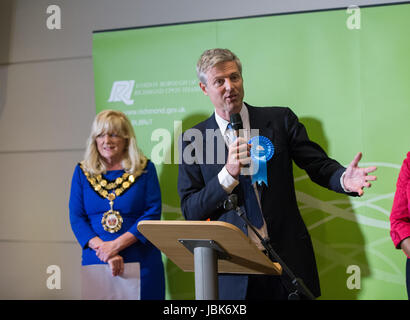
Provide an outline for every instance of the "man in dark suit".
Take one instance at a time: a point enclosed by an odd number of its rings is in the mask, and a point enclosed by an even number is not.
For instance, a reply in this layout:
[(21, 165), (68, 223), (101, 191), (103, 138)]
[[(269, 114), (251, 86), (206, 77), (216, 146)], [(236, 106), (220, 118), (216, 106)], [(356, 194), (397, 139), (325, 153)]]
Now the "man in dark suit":
[[(224, 49), (212, 49), (204, 52), (198, 62), (197, 71), (203, 93), (209, 97), (215, 108), (215, 113), (209, 118), (183, 134), (180, 153), (182, 161), (179, 167), (178, 184), (182, 213), (187, 220), (218, 220), (232, 223), (253, 239), (260, 249), (264, 249), (260, 244), (252, 231), (247, 227), (234, 210), (225, 210), (222, 205), (230, 193), (238, 194), (238, 205), (242, 207), (248, 217), (260, 215), (263, 219), (255, 227), (264, 237), (268, 237), (273, 248), (296, 276), (302, 279), (314, 296), (320, 296), (320, 287), (314, 253), (309, 234), (298, 209), (295, 193), (292, 166), (292, 161), (307, 172), (312, 180), (322, 186), (338, 192), (361, 197), (364, 187), (370, 187), (370, 181), (377, 178), (369, 175), (376, 167), (358, 168), (362, 153), (358, 153), (349, 166), (345, 168), (336, 161), (329, 158), (321, 147), (309, 139), (305, 128), (289, 108), (279, 107), (254, 107), (243, 102), (244, 93), (241, 62), (231, 51)], [(289, 292), (289, 282), (286, 276), (249, 275), (235, 275), (223, 274), (218, 277), (220, 299), (286, 299)], [(274, 155), (267, 163), (267, 184), (254, 184), (251, 191), (245, 187), (249, 178), (242, 174), (251, 161), (248, 142), (253, 130), (258, 130), (258, 135), (268, 138), (274, 145)], [(240, 114), (243, 124), (243, 136), (237, 137), (229, 125), (231, 114)], [(224, 145), (221, 158), (221, 140)]]

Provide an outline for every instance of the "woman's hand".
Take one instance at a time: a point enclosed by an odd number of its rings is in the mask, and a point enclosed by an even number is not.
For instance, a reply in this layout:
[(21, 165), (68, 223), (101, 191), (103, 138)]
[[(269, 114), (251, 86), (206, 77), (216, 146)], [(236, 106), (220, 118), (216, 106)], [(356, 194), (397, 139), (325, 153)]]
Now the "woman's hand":
[(117, 255), (121, 251), (133, 244), (137, 242), (137, 238), (129, 232), (127, 232), (112, 241), (103, 241), (97, 237), (94, 238), (89, 241), (89, 247), (96, 251), (96, 254), (99, 259), (104, 262), (108, 262), (109, 259)]
[(104, 262), (108, 262), (109, 260), (110, 259), (117, 255), (119, 251), (117, 245), (115, 241), (107, 241), (100, 243), (95, 249), (97, 257)]
[(98, 237), (93, 238), (89, 241), (88, 246), (95, 251), (97, 256), (101, 261), (106, 262), (115, 256), (121, 251), (138, 241), (136, 237), (129, 232), (127, 232), (112, 241), (103, 241)]
[(124, 271), (124, 263), (123, 258), (119, 255), (115, 255), (115, 256), (109, 259), (108, 260), (108, 264), (112, 272), (112, 276), (115, 276), (122, 275)]
[(104, 242), (97, 236), (89, 240), (88, 245), (88, 247), (94, 250), (95, 250)]
[(403, 239), (400, 245), (401, 248), (407, 256), (408, 257), (410, 258), (410, 237)]

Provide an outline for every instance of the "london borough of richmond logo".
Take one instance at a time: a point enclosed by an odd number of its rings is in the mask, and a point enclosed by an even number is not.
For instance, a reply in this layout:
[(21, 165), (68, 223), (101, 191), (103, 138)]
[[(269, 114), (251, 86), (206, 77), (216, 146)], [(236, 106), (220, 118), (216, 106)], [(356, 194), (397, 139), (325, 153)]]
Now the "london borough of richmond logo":
[(111, 92), (108, 102), (122, 102), (126, 104), (127, 105), (131, 105), (135, 102), (131, 98), (131, 97), (135, 82), (135, 80), (127, 80), (125, 81), (114, 81)]

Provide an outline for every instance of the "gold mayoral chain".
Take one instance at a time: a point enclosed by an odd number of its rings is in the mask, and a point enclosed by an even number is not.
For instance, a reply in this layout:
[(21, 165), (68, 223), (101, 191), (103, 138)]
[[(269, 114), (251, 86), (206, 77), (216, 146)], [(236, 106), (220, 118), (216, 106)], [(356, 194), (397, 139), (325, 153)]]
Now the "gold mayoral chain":
[(104, 213), (102, 218), (101, 223), (105, 231), (112, 233), (119, 231), (122, 227), (123, 219), (119, 211), (113, 210), (114, 200), (118, 197), (129, 188), (130, 188), (137, 179), (135, 175), (125, 172), (122, 176), (117, 178), (113, 181), (106, 181), (101, 174), (93, 175), (88, 172), (83, 168), (82, 164), (79, 164), (82, 170), (88, 181), (96, 192), (101, 196), (109, 200), (110, 209)]

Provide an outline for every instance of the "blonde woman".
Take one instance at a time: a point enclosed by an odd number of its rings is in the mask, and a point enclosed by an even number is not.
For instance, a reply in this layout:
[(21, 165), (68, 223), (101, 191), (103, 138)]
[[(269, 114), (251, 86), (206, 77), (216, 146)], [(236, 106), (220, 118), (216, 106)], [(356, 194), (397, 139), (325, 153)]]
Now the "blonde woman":
[(98, 114), (93, 123), (85, 154), (85, 159), (77, 165), (73, 175), (69, 205), (71, 227), (82, 249), (82, 290), (84, 299), (164, 299), (164, 271), (160, 252), (137, 230), (137, 224), (143, 220), (159, 220), (161, 215), (161, 194), (155, 167), (138, 149), (134, 132), (129, 120), (121, 111), (105, 110)]

